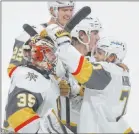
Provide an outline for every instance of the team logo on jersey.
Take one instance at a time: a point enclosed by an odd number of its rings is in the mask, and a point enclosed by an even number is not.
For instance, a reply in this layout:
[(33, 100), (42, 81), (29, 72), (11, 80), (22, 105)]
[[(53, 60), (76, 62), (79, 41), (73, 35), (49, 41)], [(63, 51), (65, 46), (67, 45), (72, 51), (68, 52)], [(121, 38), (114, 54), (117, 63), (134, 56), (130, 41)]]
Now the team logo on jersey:
[(26, 79), (29, 79), (29, 81), (34, 80), (36, 83), (36, 79), (39, 77), (33, 73), (28, 72)]

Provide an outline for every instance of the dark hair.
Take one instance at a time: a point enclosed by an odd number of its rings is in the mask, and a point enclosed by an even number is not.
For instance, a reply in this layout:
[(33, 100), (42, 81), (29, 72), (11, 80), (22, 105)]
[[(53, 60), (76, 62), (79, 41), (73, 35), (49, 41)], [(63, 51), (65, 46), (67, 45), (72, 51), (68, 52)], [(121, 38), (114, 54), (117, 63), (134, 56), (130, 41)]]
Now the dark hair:
[(78, 39), (76, 37), (72, 37), (72, 39), (71, 43), (73, 46), (79, 43)]

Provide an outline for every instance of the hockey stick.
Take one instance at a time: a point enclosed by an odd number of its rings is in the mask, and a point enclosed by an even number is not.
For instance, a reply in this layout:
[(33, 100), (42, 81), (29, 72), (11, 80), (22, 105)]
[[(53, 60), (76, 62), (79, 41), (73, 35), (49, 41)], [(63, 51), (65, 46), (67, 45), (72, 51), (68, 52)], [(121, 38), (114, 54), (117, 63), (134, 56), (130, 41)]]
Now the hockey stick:
[[(77, 12), (70, 20), (66, 25), (64, 28), (66, 31), (70, 33), (75, 26), (79, 23), (81, 22), (79, 21), (81, 21), (91, 13), (91, 8), (87, 6), (85, 7), (84, 7)], [(66, 124), (68, 128), (72, 127), (70, 125), (70, 102), (69, 97), (64, 98), (66, 99)]]
[[(91, 13), (91, 8), (87, 6), (86, 6), (82, 8), (70, 19), (70, 21), (65, 25), (64, 29), (68, 32), (70, 33), (75, 26), (86, 17)], [(23, 28), (31, 37), (37, 35), (35, 34), (39, 34), (33, 29), (34, 28), (29, 25), (29, 24), (25, 24), (24, 23)]]
[(65, 97), (66, 101), (66, 125), (70, 130), (71, 125), (70, 127), (70, 102), (69, 97)]
[(34, 30), (34, 28), (28, 24), (24, 24), (23, 27), (23, 28), (31, 37), (37, 35), (35, 34), (39, 34)]
[(64, 29), (66, 29), (64, 30), (70, 33), (77, 24), (81, 22), (79, 21), (81, 21), (88, 16), (91, 12), (91, 8), (87, 6), (86, 6), (82, 8), (70, 19), (70, 21), (65, 25)]

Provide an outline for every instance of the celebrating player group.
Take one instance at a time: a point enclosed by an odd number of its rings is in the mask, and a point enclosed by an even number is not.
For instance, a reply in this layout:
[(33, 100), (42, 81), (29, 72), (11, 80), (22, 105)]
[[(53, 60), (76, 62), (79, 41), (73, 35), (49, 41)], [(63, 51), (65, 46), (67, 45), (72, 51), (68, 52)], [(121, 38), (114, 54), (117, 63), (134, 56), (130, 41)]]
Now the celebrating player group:
[(99, 36), (99, 33), (102, 29), (102, 25), (97, 17), (94, 17), (91, 12), (91, 8), (86, 6), (81, 8), (74, 16), (75, 4), (79, 4), (71, 0), (70, 1), (56, 0), (58, 1), (48, 2), (48, 11), (50, 12), (51, 18), (48, 22), (35, 26), (31, 26), (28, 24), (23, 25), (24, 32), (15, 39), (15, 43), (13, 49), (13, 54), (10, 61), (8, 69), (8, 73), (11, 83), (8, 94), (8, 98), (5, 110), (5, 119), (2, 126), (8, 131), (16, 133), (95, 133), (124, 133), (129, 134), (134, 133), (131, 127), (124, 119), (125, 114), (131, 87), (128, 67), (123, 63), (127, 50), (126, 43), (113, 37), (103, 37)]

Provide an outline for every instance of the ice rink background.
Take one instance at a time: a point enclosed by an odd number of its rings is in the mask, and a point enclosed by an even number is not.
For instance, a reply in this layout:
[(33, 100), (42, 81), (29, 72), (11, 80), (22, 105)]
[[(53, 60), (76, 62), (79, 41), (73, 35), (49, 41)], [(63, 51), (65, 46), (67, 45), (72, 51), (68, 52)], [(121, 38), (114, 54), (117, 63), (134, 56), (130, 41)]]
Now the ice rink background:
[[(131, 124), (131, 126), (135, 132), (139, 131), (139, 85), (138, 87), (139, 79), (139, 51), (139, 2), (77, 2), (76, 7), (78, 9), (85, 5), (91, 6), (93, 12), (91, 13), (98, 17), (102, 23), (103, 31), (101, 35), (115, 36), (127, 42), (128, 51), (126, 58), (124, 62), (129, 66), (131, 79), (132, 89), (130, 96), (128, 105), (127, 114), (125, 117), (127, 121)], [(22, 26), (25, 22), (26, 23), (37, 25), (48, 21), (50, 17), (47, 8), (47, 2), (3, 2), (2, 5), (2, 115), (4, 118), (4, 109), (7, 96), (8, 89), (10, 84), (10, 80), (7, 75), (7, 70), (8, 64), (12, 54), (12, 50), (14, 42), (14, 38), (18, 36), (23, 31)]]

